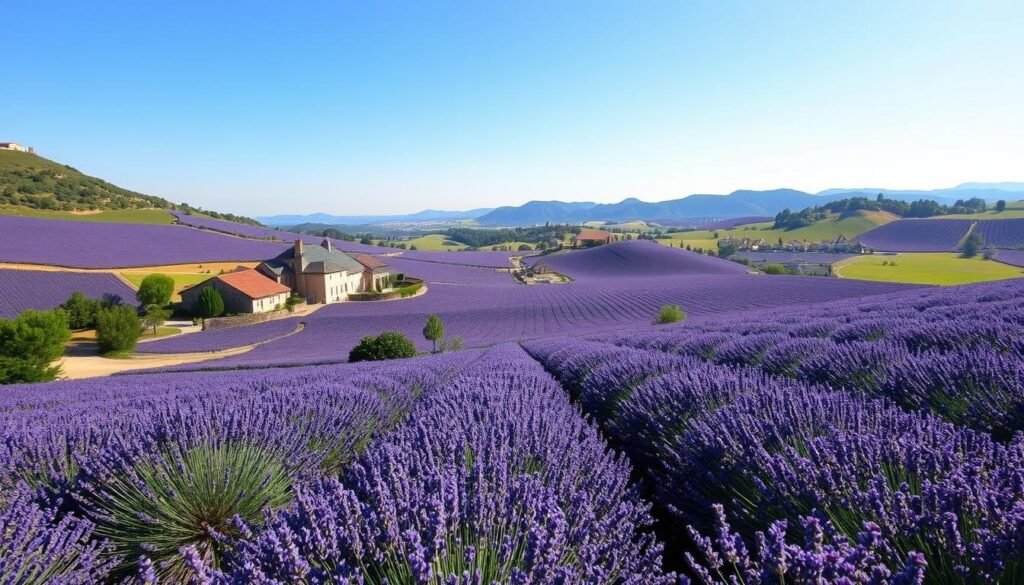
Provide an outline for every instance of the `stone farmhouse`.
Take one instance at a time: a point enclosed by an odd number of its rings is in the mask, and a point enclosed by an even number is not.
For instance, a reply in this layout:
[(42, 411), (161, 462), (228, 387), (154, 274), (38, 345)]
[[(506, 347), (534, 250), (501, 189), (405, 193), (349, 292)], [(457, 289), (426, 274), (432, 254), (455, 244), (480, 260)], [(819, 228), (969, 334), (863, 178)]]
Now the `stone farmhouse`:
[(184, 290), (180, 293), (183, 305), (187, 307), (195, 307), (202, 289), (213, 288), (218, 291), (223, 299), (226, 313), (263, 313), (282, 308), (291, 293), (291, 289), (268, 278), (253, 269), (242, 268), (232, 272), (216, 276)]
[(346, 300), (350, 294), (387, 288), (390, 274), (387, 265), (375, 258), (364, 255), (352, 256), (335, 248), (327, 238), (319, 245), (306, 245), (298, 239), (292, 247), (276, 257), (257, 266), (256, 270), (267, 278), (292, 290), (310, 304), (339, 302)]

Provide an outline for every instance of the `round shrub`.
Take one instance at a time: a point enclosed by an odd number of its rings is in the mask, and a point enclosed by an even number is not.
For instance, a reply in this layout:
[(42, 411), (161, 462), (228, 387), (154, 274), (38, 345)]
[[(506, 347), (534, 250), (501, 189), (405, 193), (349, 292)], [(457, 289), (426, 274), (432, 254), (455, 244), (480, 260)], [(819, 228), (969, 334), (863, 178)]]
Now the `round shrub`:
[(349, 362), (373, 361), (413, 357), (417, 354), (417, 350), (411, 341), (402, 333), (394, 331), (388, 331), (375, 336), (369, 336), (363, 337), (359, 344), (350, 351)]
[(101, 352), (106, 353), (133, 350), (142, 331), (142, 325), (135, 308), (125, 305), (120, 305), (98, 310), (96, 318), (96, 327), (97, 339)]
[(661, 307), (654, 320), (654, 324), (666, 324), (679, 322), (684, 320), (687, 318), (687, 314), (677, 305), (668, 305), (668, 304)]

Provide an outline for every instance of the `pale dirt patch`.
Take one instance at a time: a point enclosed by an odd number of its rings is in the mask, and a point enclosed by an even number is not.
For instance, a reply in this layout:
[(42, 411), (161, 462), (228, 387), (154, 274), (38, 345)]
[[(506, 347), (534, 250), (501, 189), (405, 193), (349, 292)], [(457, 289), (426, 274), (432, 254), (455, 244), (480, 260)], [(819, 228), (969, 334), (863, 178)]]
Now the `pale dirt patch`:
[(199, 362), (246, 353), (254, 348), (257, 344), (213, 352), (170, 354), (135, 354), (130, 357), (122, 359), (104, 358), (96, 354), (95, 344), (81, 342), (76, 348), (78, 355), (66, 355), (57, 362), (62, 368), (61, 379), (80, 379), (105, 376), (121, 372), (178, 365)]

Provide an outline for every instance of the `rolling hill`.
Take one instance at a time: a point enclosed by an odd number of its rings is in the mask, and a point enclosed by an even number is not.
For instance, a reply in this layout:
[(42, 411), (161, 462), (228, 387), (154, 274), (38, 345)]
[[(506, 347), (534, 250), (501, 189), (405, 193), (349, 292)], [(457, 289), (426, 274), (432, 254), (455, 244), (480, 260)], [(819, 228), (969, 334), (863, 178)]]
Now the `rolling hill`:
[(173, 218), (145, 212), (152, 210), (171, 210), (202, 213), (213, 217), (249, 224), (257, 224), (256, 220), (236, 215), (206, 211), (183, 204), (176, 204), (160, 197), (140, 193), (119, 187), (101, 179), (86, 175), (74, 168), (27, 152), (0, 150), (0, 214), (19, 215), (59, 219), (81, 219), (85, 212), (113, 212), (104, 221), (138, 223), (169, 223)]
[(897, 216), (884, 212), (862, 210), (833, 216), (816, 222), (808, 226), (792, 230), (774, 229), (772, 221), (740, 225), (730, 229), (717, 229), (695, 230), (672, 233), (669, 238), (660, 239), (661, 243), (677, 242), (703, 248), (713, 247), (708, 243), (716, 243), (714, 236), (717, 232), (719, 238), (733, 237), (738, 238), (764, 239), (770, 242), (780, 239), (787, 241), (807, 241), (816, 242), (836, 239), (842, 236), (848, 239), (853, 239), (873, 229), (897, 220)]

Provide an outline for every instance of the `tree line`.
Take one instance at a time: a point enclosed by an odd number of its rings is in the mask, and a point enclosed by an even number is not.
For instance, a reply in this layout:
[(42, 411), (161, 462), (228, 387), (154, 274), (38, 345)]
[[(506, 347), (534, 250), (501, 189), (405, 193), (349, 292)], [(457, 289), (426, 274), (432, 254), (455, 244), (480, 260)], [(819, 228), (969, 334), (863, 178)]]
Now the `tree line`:
[[(961, 199), (948, 206), (929, 199), (922, 199), (911, 202), (887, 198), (880, 192), (876, 198), (858, 197), (847, 198), (808, 208), (796, 212), (786, 209), (776, 215), (774, 229), (783, 229), (790, 230), (808, 226), (831, 215), (863, 210), (868, 211), (885, 211), (904, 218), (926, 218), (936, 216), (954, 214), (972, 214), (986, 211), (988, 207), (986, 201), (980, 198)], [(1001, 201), (996, 204), (996, 211), (1002, 211), (1006, 205), (1005, 201)]]

